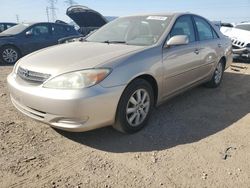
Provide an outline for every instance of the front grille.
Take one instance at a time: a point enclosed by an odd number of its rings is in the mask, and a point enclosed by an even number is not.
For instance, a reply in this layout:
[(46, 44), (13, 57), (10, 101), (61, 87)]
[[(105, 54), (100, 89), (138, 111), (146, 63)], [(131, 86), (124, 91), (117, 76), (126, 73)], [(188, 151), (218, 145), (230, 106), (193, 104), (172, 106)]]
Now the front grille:
[(246, 46), (246, 43), (238, 40), (236, 39), (232, 39), (232, 45), (234, 46), (238, 46), (236, 47), (242, 48)]
[(46, 74), (37, 72), (31, 71), (27, 69), (25, 69), (21, 67), (19, 67), (17, 71), (17, 75), (24, 80), (38, 83), (42, 83), (46, 81), (51, 75), (50, 74)]

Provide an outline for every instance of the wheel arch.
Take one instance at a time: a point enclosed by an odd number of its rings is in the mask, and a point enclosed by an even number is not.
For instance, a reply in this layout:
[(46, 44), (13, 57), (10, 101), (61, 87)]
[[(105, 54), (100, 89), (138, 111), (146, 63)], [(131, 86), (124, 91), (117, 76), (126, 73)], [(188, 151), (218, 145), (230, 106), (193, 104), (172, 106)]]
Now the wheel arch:
[(7, 43), (9, 44), (5, 44), (0, 47), (0, 50), (4, 49), (5, 47), (10, 46), (16, 48), (20, 54), (20, 56), (22, 56), (22, 52), (20, 48), (16, 45), (15, 44)]
[(143, 75), (139, 75), (131, 80), (128, 84), (128, 85), (137, 79), (142, 79), (148, 82), (152, 87), (154, 94), (154, 105), (156, 105), (158, 100), (158, 95), (159, 89), (158, 84), (156, 80), (152, 75), (148, 74), (141, 74)]
[(220, 63), (221, 61), (223, 63), (224, 71), (226, 67), (226, 63), (227, 61), (225, 56), (222, 56), (219, 61)]

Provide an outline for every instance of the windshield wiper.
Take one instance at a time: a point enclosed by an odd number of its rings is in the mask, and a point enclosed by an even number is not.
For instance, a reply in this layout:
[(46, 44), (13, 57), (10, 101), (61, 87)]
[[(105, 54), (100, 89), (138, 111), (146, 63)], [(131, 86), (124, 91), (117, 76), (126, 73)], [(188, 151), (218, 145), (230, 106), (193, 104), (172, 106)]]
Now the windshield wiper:
[(103, 41), (103, 43), (112, 44), (127, 44), (127, 42), (125, 41), (112, 41), (106, 40), (108, 41)]

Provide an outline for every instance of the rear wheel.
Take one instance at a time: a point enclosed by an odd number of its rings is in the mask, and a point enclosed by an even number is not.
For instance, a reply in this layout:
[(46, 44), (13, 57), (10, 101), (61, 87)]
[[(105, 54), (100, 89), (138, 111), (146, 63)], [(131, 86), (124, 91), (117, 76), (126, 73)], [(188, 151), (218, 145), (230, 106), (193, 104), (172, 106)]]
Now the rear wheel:
[(19, 51), (16, 47), (12, 46), (5, 46), (0, 50), (1, 58), (1, 59), (4, 63), (9, 64), (14, 64), (21, 56), (20, 52)]
[(133, 133), (138, 131), (143, 128), (146, 124), (148, 120), (151, 113), (154, 102), (154, 96), (152, 86), (146, 81), (142, 79), (137, 79), (130, 84), (129, 84), (122, 95), (119, 103), (118, 106), (116, 117), (116, 121), (113, 127), (119, 131), (127, 133)]
[(220, 61), (217, 65), (212, 78), (210, 81), (206, 83), (206, 87), (213, 88), (214, 88), (218, 87), (221, 83), (223, 77), (224, 71), (225, 67), (224, 69), (224, 65), (223, 61)]

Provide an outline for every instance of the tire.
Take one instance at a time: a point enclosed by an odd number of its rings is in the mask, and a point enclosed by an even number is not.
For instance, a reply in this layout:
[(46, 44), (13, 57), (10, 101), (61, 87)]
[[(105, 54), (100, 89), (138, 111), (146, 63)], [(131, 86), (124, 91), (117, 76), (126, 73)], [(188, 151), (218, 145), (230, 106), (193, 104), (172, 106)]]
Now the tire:
[(222, 60), (221, 59), (217, 65), (212, 78), (210, 81), (205, 84), (206, 87), (211, 88), (216, 88), (221, 84), (223, 77), (225, 68), (224, 64)]
[(5, 46), (1, 48), (0, 53), (0, 57), (3, 62), (3, 63), (8, 64), (15, 64), (21, 56), (20, 50), (15, 47), (10, 45), (6, 46)]
[(146, 80), (142, 79), (136, 79), (131, 83), (129, 84), (123, 93), (120, 99), (117, 110), (116, 117), (116, 121), (113, 127), (117, 130), (124, 133), (134, 133), (142, 129), (147, 123), (151, 113), (154, 103), (154, 93), (152, 87)]

